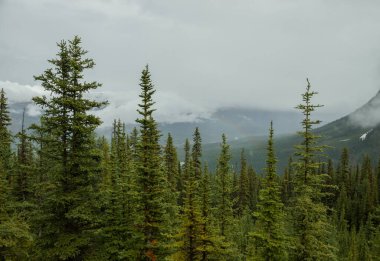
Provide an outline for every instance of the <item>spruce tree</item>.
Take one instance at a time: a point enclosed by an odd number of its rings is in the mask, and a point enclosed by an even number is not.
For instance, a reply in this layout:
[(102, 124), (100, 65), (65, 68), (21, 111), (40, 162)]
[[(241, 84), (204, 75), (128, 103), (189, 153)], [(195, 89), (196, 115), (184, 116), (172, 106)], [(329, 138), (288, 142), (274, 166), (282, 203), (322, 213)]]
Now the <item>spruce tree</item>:
[(264, 186), (259, 193), (259, 201), (257, 206), (257, 210), (254, 214), (256, 218), (256, 228), (252, 235), (257, 252), (264, 260), (285, 260), (287, 255), (286, 249), (287, 243), (284, 226), (284, 207), (280, 197), (280, 186), (278, 183), (278, 179), (276, 169), (277, 160), (275, 155), (273, 141), (273, 126), (271, 121), (267, 150), (267, 157), (266, 164)]
[(38, 256), (48, 260), (52, 259), (73, 260), (84, 258), (88, 252), (88, 248), (93, 238), (92, 230), (97, 222), (96, 207), (96, 199), (97, 183), (99, 179), (98, 163), (99, 155), (96, 149), (94, 135), (95, 128), (101, 124), (100, 119), (88, 113), (92, 110), (104, 106), (107, 102), (99, 102), (85, 98), (85, 94), (101, 86), (96, 82), (87, 82), (83, 80), (85, 70), (93, 68), (95, 64), (92, 59), (83, 57), (88, 53), (81, 46), (81, 39), (76, 35), (71, 41), (61, 41), (58, 45), (59, 51), (56, 58), (48, 61), (54, 68), (47, 69), (43, 74), (35, 77), (50, 95), (46, 96), (34, 97), (33, 101), (44, 111), (41, 117), (41, 125), (32, 126), (36, 134), (40, 132), (41, 136), (34, 136), (35, 140), (44, 146), (44, 156), (49, 165), (47, 169), (48, 194), (42, 204), (43, 213), (39, 220), (43, 224), (49, 224), (40, 228), (37, 244), (39, 251)]
[(295, 260), (336, 260), (336, 249), (330, 242), (332, 229), (327, 216), (327, 208), (322, 202), (323, 195), (322, 190), (325, 184), (326, 174), (318, 174), (317, 171), (320, 166), (319, 157), (325, 147), (317, 144), (318, 137), (313, 131), (313, 127), (321, 122), (320, 121), (311, 119), (311, 114), (322, 105), (314, 105), (310, 101), (317, 92), (311, 91), (311, 85), (307, 79), (307, 86), (306, 91), (302, 96), (304, 102), (296, 107), (304, 114), (302, 125), (303, 130), (298, 132), (302, 139), (302, 143), (295, 146), (297, 160), (294, 164), (295, 169), (294, 186), (294, 196), (291, 204), (291, 210), (293, 221), (293, 227), (296, 243), (292, 258)]
[(238, 215), (241, 216), (245, 210), (248, 210), (249, 196), (249, 186), (248, 169), (247, 162), (244, 149), (243, 150), (242, 148), (240, 162), (241, 160), (241, 166), (239, 178), (238, 203)]
[(193, 168), (194, 166), (195, 178), (198, 180), (200, 180), (202, 173), (201, 157), (202, 155), (201, 137), (200, 134), (199, 129), (197, 126), (196, 128), (193, 135), (193, 140), (192, 153), (191, 153)]
[(10, 168), (11, 152), (11, 148), (12, 136), (8, 128), (11, 124), (11, 119), (9, 114), (8, 101), (4, 89), (1, 89), (0, 94), (0, 159), (2, 163), (5, 174), (8, 181), (10, 184)]
[(32, 192), (31, 183), (33, 182), (34, 162), (32, 144), (26, 134), (26, 130), (24, 124), (25, 110), (24, 108), (22, 120), (22, 125), (21, 132), (18, 133), (16, 137), (18, 138), (19, 142), (17, 145), (17, 160), (15, 170), (14, 193), (16, 199), (20, 202), (29, 200)]
[(8, 128), (11, 122), (8, 108), (7, 99), (3, 88), (0, 93), (0, 260), (26, 260), (28, 257), (28, 249), (32, 242), (32, 237), (27, 222), (22, 217), (16, 207), (16, 203), (12, 194), (10, 179), (10, 168), (12, 159), (11, 154), (11, 145), (12, 137)]
[(225, 252), (226, 255), (231, 254), (235, 251), (235, 247), (232, 240), (234, 229), (233, 202), (231, 198), (232, 192), (232, 173), (230, 165), (231, 154), (229, 145), (227, 143), (227, 138), (223, 133), (222, 138), (221, 149), (218, 160), (217, 164), (216, 177), (216, 188), (215, 195), (216, 199), (215, 214), (216, 221), (219, 229), (219, 236), (221, 236), (223, 240), (224, 246), (221, 247), (221, 250)]
[(249, 165), (248, 170), (249, 190), (249, 195), (248, 200), (249, 210), (252, 211), (256, 210), (257, 203), (258, 201), (258, 197), (259, 191), (261, 187), (261, 183), (260, 179), (251, 165), (250, 167)]
[(215, 244), (216, 238), (216, 234), (214, 226), (213, 218), (211, 214), (211, 186), (210, 175), (207, 164), (205, 166), (202, 175), (200, 183), (200, 202), (201, 208), (200, 241), (199, 249), (201, 253), (201, 257), (200, 260), (204, 261), (209, 260), (214, 253), (216, 249)]
[[(179, 234), (177, 236), (178, 252), (175, 254), (174, 259), (193, 260), (200, 260), (201, 258), (201, 238), (201, 227), (202, 221), (201, 217), (202, 215), (200, 207), (201, 207), (201, 198), (199, 197), (200, 187), (200, 181), (196, 173), (195, 169), (200, 162), (200, 158), (197, 163), (193, 163), (193, 154), (196, 159), (200, 152), (193, 149), (192, 153), (190, 151), (191, 150), (189, 141), (186, 139), (184, 148), (185, 156), (185, 161), (183, 165), (183, 171), (184, 175), (183, 184), (183, 206), (181, 218), (181, 226)], [(198, 144), (198, 148), (200, 149), (200, 144)]]
[(174, 192), (172, 193), (177, 192), (178, 188), (179, 177), (178, 168), (178, 158), (176, 148), (175, 148), (173, 143), (173, 139), (170, 133), (169, 132), (167, 139), (166, 145), (164, 149), (164, 154), (165, 170), (167, 175), (167, 179), (170, 185), (171, 191)]
[(194, 166), (191, 160), (189, 164), (185, 164), (190, 168), (187, 171), (188, 175), (189, 175), (185, 182), (185, 199), (184, 203), (182, 219), (181, 236), (182, 240), (180, 248), (181, 250), (183, 259), (192, 261), (196, 260), (200, 260), (201, 256), (201, 252), (199, 248), (200, 244), (201, 225), (201, 213), (200, 206), (201, 204), (200, 199), (197, 194), (199, 183), (195, 175)]
[(152, 114), (156, 110), (152, 107), (155, 103), (152, 98), (155, 91), (154, 87), (150, 78), (151, 76), (147, 65), (142, 72), (140, 81), (141, 93), (139, 96), (141, 100), (138, 111), (140, 117), (136, 121), (139, 125), (140, 134), (137, 145), (137, 173), (139, 188), (141, 192), (141, 207), (139, 211), (143, 212), (142, 222), (140, 226), (143, 236), (144, 246), (140, 255), (140, 260), (153, 260), (162, 259), (164, 255), (164, 237), (163, 232), (165, 224), (165, 209), (164, 204), (167, 185), (165, 174), (161, 167), (161, 150), (159, 142), (160, 134)]
[(110, 260), (136, 260), (139, 255), (139, 250), (141, 247), (141, 240), (142, 236), (136, 225), (141, 219), (141, 215), (138, 211), (139, 196), (136, 184), (135, 168), (132, 160), (131, 151), (129, 146), (124, 124), (120, 120), (114, 121), (111, 148), (111, 153), (109, 161), (110, 168), (109, 170), (111, 176), (108, 187), (106, 184), (106, 191), (101, 194), (105, 197), (104, 203), (105, 213), (102, 227), (98, 233), (102, 236), (101, 247), (98, 248), (94, 257)]

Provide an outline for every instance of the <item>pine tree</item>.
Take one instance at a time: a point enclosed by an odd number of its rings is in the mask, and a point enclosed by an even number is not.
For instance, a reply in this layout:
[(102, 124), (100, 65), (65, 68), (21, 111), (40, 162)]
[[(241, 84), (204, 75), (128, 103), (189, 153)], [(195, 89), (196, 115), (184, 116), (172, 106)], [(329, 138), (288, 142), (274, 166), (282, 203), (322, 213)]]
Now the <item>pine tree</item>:
[(102, 136), (102, 137), (98, 139), (97, 146), (100, 151), (101, 151), (100, 157), (100, 161), (101, 181), (101, 189), (105, 192), (110, 188), (111, 184), (111, 175), (110, 164), (111, 166), (110, 159), (110, 145), (106, 137)]
[(141, 100), (138, 111), (140, 117), (135, 121), (139, 124), (140, 134), (137, 146), (137, 170), (138, 182), (141, 193), (141, 208), (140, 210), (143, 214), (143, 218), (141, 228), (143, 235), (144, 246), (141, 254), (140, 259), (145, 260), (155, 260), (163, 258), (164, 246), (164, 238), (163, 231), (165, 224), (165, 210), (164, 203), (167, 186), (166, 179), (161, 167), (161, 149), (159, 143), (160, 134), (158, 129), (157, 124), (152, 115), (155, 110), (152, 106), (156, 103), (151, 99), (155, 91), (150, 76), (148, 65), (142, 72), (140, 82), (141, 92), (140, 96)]
[(275, 156), (273, 141), (273, 126), (271, 121), (269, 133), (269, 137), (267, 149), (266, 172), (264, 187), (260, 190), (257, 211), (253, 214), (257, 217), (256, 224), (256, 231), (252, 234), (257, 252), (264, 260), (285, 260), (287, 255), (286, 249), (287, 241), (285, 236), (284, 223), (284, 207), (280, 197), (280, 186), (278, 183), (278, 179), (276, 171), (276, 164), (277, 160)]
[(102, 194), (105, 199), (103, 205), (105, 212), (102, 227), (98, 233), (102, 238), (100, 245), (96, 250), (92, 258), (97, 258), (111, 260), (137, 260), (142, 243), (141, 240), (142, 236), (139, 232), (136, 225), (141, 219), (138, 210), (139, 197), (136, 182), (135, 170), (124, 124), (119, 120), (114, 121), (111, 148), (111, 154), (109, 158), (109, 164), (110, 180), (105, 186), (106, 190)]
[(330, 242), (330, 231), (332, 231), (327, 215), (327, 208), (322, 202), (323, 195), (322, 191), (327, 174), (318, 174), (317, 171), (321, 163), (318, 158), (324, 147), (317, 144), (318, 137), (313, 132), (313, 126), (319, 124), (320, 120), (311, 120), (311, 114), (315, 109), (321, 107), (321, 105), (312, 105), (311, 100), (317, 92), (311, 91), (309, 80), (307, 85), (306, 92), (302, 95), (304, 103), (297, 106), (297, 109), (301, 110), (304, 116), (302, 123), (303, 130), (298, 133), (304, 139), (300, 145), (295, 146), (297, 159), (295, 163), (295, 179), (294, 197), (291, 206), (294, 234), (296, 241), (296, 245), (294, 250), (292, 259), (297, 260), (336, 260), (335, 248)]
[(199, 129), (197, 126), (196, 128), (193, 135), (193, 143), (191, 156), (195, 174), (195, 178), (198, 180), (200, 180), (202, 173), (201, 157), (202, 155), (201, 138), (200, 134)]
[(174, 146), (172, 137), (170, 133), (169, 132), (168, 136), (165, 148), (164, 147), (164, 152), (165, 170), (167, 175), (167, 179), (170, 185), (171, 191), (174, 192), (172, 193), (177, 192), (179, 179), (178, 166), (178, 160), (176, 148)]
[(8, 128), (11, 122), (9, 114), (7, 100), (3, 88), (0, 93), (0, 260), (25, 260), (28, 255), (28, 248), (31, 244), (32, 240), (28, 225), (23, 218), (18, 214), (19, 210), (15, 208), (16, 203), (12, 194), (11, 188), (10, 177), (11, 172), (9, 171), (11, 164), (11, 143), (12, 139), (11, 134)]
[(179, 206), (184, 206), (184, 204), (186, 196), (186, 183), (189, 178), (190, 174), (190, 164), (191, 160), (190, 143), (188, 139), (185, 140), (184, 149), (184, 160), (183, 164), (181, 163), (180, 162), (179, 168), (180, 176), (179, 183), (178, 185), (180, 194), (179, 197)]
[(240, 162), (241, 160), (241, 166), (239, 179), (238, 208), (238, 216), (241, 216), (245, 210), (248, 210), (249, 202), (249, 186), (248, 169), (247, 162), (244, 149), (243, 150), (242, 148)]
[(232, 190), (232, 174), (230, 164), (231, 155), (229, 146), (227, 143), (227, 138), (223, 133), (222, 138), (221, 149), (218, 160), (216, 174), (216, 188), (215, 195), (216, 199), (215, 214), (216, 221), (219, 229), (219, 236), (221, 236), (223, 240), (223, 246), (221, 246), (221, 251), (225, 251), (225, 255), (231, 255), (235, 251), (235, 247), (232, 241), (234, 230), (233, 203), (231, 198)]
[(208, 170), (208, 166), (206, 165), (203, 171), (200, 187), (201, 197), (200, 203), (201, 207), (201, 221), (200, 244), (199, 248), (201, 252), (201, 259), (199, 260), (205, 261), (210, 259), (210, 255), (212, 255), (214, 251), (214, 245), (215, 245), (213, 241), (215, 236), (215, 229), (213, 228), (211, 212), (211, 192), (210, 175)]
[(0, 94), (0, 159), (2, 163), (4, 171), (5, 171), (6, 178), (10, 184), (10, 172), (11, 148), (12, 136), (8, 128), (11, 124), (11, 119), (9, 113), (8, 104), (8, 100), (5, 93), (4, 89), (1, 89)]
[(57, 44), (59, 49), (56, 59), (48, 60), (55, 68), (48, 69), (41, 75), (35, 77), (50, 94), (50, 96), (33, 97), (33, 101), (44, 110), (41, 119), (41, 125), (32, 126), (36, 133), (40, 132), (41, 136), (34, 136), (35, 140), (44, 146), (44, 156), (49, 165), (47, 169), (46, 179), (49, 189), (42, 206), (43, 212), (39, 220), (41, 224), (50, 224), (43, 227), (37, 240), (37, 245), (40, 252), (36, 254), (47, 260), (54, 259), (73, 260), (86, 256), (88, 248), (93, 237), (92, 230), (99, 216), (95, 214), (97, 184), (99, 180), (99, 171), (98, 167), (99, 155), (96, 149), (94, 134), (95, 128), (101, 124), (100, 119), (88, 113), (90, 110), (104, 106), (107, 102), (99, 102), (85, 98), (84, 95), (90, 91), (101, 86), (96, 82), (87, 82), (83, 81), (84, 70), (93, 68), (95, 64), (92, 59), (84, 58), (87, 52), (81, 48), (81, 39), (76, 35), (72, 41), (62, 41)]
[[(181, 226), (179, 234), (177, 236), (178, 251), (174, 256), (174, 260), (184, 259), (185, 260), (200, 260), (202, 255), (202, 244), (201, 239), (202, 227), (201, 198), (199, 194), (200, 190), (200, 179), (201, 171), (199, 174), (199, 169), (195, 170), (196, 168), (200, 167), (200, 160), (201, 150), (200, 137), (197, 128), (194, 135), (194, 140), (196, 144), (196, 148), (191, 151), (189, 140), (186, 139), (184, 148), (185, 156), (185, 161), (183, 165), (183, 169), (184, 177), (182, 181), (183, 185), (182, 197), (183, 207), (181, 218)], [(196, 159), (196, 162), (193, 161), (193, 155)]]
[(17, 146), (17, 159), (15, 171), (14, 190), (14, 194), (18, 202), (29, 200), (32, 190), (31, 186), (34, 167), (33, 153), (32, 149), (32, 145), (26, 134), (25, 125), (24, 127), (25, 108), (23, 112), (22, 123), (22, 127), (21, 132), (19, 132), (17, 136), (19, 143)]
[(183, 212), (181, 233), (182, 241), (180, 248), (181, 250), (183, 259), (192, 261), (196, 260), (200, 260), (201, 256), (201, 252), (199, 248), (200, 244), (201, 224), (201, 213), (200, 206), (201, 204), (200, 199), (197, 194), (199, 183), (195, 174), (194, 165), (190, 159), (189, 164), (184, 165), (190, 168), (186, 171), (189, 175), (185, 182), (185, 198)]
[(252, 166), (249, 166), (248, 169), (249, 190), (249, 198), (248, 196), (249, 202), (249, 209), (251, 212), (256, 210), (256, 208), (258, 200), (258, 195), (261, 187), (261, 183), (260, 179), (257, 175), (255, 171)]

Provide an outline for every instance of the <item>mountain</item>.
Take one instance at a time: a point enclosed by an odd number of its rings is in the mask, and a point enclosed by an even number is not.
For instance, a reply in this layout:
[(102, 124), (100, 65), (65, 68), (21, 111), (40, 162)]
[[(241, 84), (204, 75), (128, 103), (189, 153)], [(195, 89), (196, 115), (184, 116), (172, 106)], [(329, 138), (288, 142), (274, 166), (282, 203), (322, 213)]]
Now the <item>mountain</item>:
[[(166, 140), (167, 133), (171, 133), (173, 138), (174, 144), (180, 147), (184, 144), (186, 138), (191, 139), (193, 133), (196, 127), (199, 127), (202, 137), (202, 142), (205, 144), (218, 142), (223, 132), (224, 133), (233, 140), (238, 140), (245, 137), (249, 137), (255, 135), (265, 135), (267, 132), (267, 127), (270, 121), (273, 120), (281, 124), (281, 129), (278, 129), (279, 133), (291, 133), (296, 131), (296, 127), (301, 119), (301, 117), (297, 112), (261, 110), (262, 109), (233, 108), (223, 108), (212, 114), (210, 118), (204, 119), (200, 119), (195, 122), (158, 123), (163, 137), (162, 143)], [(109, 137), (111, 133), (111, 127), (108, 127), (99, 128), (98, 133)], [(136, 125), (131, 124), (127, 124), (127, 129), (130, 130)]]
[[(335, 161), (339, 160), (343, 148), (348, 148), (351, 158), (351, 162), (355, 162), (360, 161), (365, 154), (368, 154), (375, 163), (380, 158), (380, 90), (376, 95), (360, 108), (348, 115), (325, 125), (319, 128), (315, 129), (315, 133), (321, 136), (319, 143), (330, 146), (324, 152)], [(255, 168), (260, 173), (265, 166), (267, 134), (265, 135), (254, 136), (236, 140), (230, 140), (230, 144), (232, 153), (232, 161), (234, 165), (238, 166), (241, 149), (245, 148), (247, 159)], [(287, 164), (288, 159), (294, 152), (293, 146), (300, 143), (301, 139), (296, 134), (288, 135), (275, 134), (275, 148), (278, 160), (279, 168), (281, 172)], [(211, 168), (214, 169), (219, 151), (219, 143), (204, 144), (204, 160), (208, 162)], [(280, 125), (274, 121), (275, 127)]]
[(342, 118), (328, 124), (315, 131), (323, 137), (322, 141), (327, 144), (334, 147), (327, 152), (332, 157), (336, 159), (340, 154), (342, 148), (347, 147), (351, 153), (352, 159), (353, 161), (360, 160), (364, 154), (368, 154), (374, 160), (378, 160), (380, 153), (380, 91), (364, 105), (352, 113)]
[[(288, 158), (294, 153), (293, 146), (301, 141), (297, 134), (285, 134), (289, 133), (295, 133), (300, 127), (302, 116), (298, 111), (290, 112), (240, 108), (224, 108), (217, 111), (208, 119), (201, 119), (197, 122), (159, 123), (164, 142), (168, 131), (172, 134), (180, 156), (183, 154), (183, 145), (186, 138), (191, 139), (195, 127), (199, 127), (201, 132), (203, 144), (203, 160), (209, 163), (210, 169), (214, 169), (219, 152), (219, 141), (222, 133), (227, 134), (232, 153), (232, 162), (237, 168), (242, 147), (246, 152), (247, 160), (260, 172), (265, 166), (267, 137), (269, 122), (273, 120), (275, 128), (275, 147), (278, 159), (279, 169), (282, 170), (287, 163)], [(360, 160), (364, 154), (370, 155), (373, 160), (378, 160), (380, 153), (380, 91), (364, 105), (352, 113), (344, 117), (327, 124), (315, 130), (317, 134), (322, 136), (320, 142), (332, 147), (325, 151), (333, 160), (338, 160), (342, 149), (345, 147), (349, 149), (352, 161)], [(21, 128), (22, 111), (25, 107), (29, 109), (30, 103), (12, 103), (10, 107), (12, 122), (11, 131), (16, 134)], [(104, 127), (97, 130), (98, 134), (110, 137), (111, 133), (111, 127)], [(25, 119), (25, 126), (38, 121), (38, 116), (27, 115)], [(129, 124), (126, 129), (131, 130), (135, 125)]]

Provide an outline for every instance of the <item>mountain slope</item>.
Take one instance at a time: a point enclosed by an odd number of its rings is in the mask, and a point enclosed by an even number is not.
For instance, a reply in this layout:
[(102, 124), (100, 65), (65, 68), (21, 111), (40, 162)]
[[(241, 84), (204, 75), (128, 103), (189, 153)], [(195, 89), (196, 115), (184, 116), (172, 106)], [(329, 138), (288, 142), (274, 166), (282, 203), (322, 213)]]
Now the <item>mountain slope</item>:
[[(350, 114), (316, 129), (315, 133), (321, 136), (320, 143), (331, 147), (324, 152), (335, 161), (339, 160), (341, 152), (343, 148), (348, 148), (353, 163), (362, 159), (363, 155), (368, 154), (375, 163), (380, 157), (380, 90), (371, 100), (357, 110)], [(238, 167), (239, 158), (241, 149), (244, 148), (247, 153), (247, 159), (255, 168), (260, 173), (265, 166), (266, 152), (266, 136), (255, 136), (237, 140), (233, 140), (229, 142), (231, 146), (233, 164)], [(274, 140), (276, 153), (279, 161), (278, 164), (281, 172), (287, 164), (288, 158), (293, 155), (294, 151), (293, 146), (300, 143), (301, 139), (295, 134), (291, 135), (276, 135)], [(204, 144), (204, 160), (208, 162), (212, 169), (214, 168), (219, 148), (218, 144)], [(276, 127), (278, 125), (274, 122)]]

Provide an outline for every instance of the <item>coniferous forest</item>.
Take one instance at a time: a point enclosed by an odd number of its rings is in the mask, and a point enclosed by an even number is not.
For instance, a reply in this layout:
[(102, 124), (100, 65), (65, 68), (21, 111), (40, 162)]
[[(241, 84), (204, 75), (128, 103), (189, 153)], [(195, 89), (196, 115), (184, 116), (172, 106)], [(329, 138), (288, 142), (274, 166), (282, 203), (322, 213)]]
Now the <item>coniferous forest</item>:
[[(221, 133), (219, 154), (216, 169), (209, 169), (207, 163), (202, 161), (202, 130), (196, 128), (192, 137), (184, 143), (184, 148), (175, 148), (171, 134), (160, 133), (155, 117), (155, 89), (148, 65), (141, 72), (137, 128), (127, 130), (124, 123), (115, 119), (110, 137), (99, 137), (94, 132), (102, 121), (91, 113), (108, 105), (106, 101), (98, 101), (88, 98), (93, 90), (102, 88), (100, 83), (84, 77), (86, 71), (94, 67), (95, 63), (81, 46), (81, 39), (75, 36), (72, 40), (59, 42), (57, 55), (49, 61), (51, 67), (34, 78), (50, 95), (33, 98), (33, 102), (41, 108), (42, 112), (39, 123), (23, 127), (16, 136), (9, 131), (11, 121), (6, 93), (2, 89), (0, 101), (0, 260), (281, 260), (380, 260), (380, 162), (375, 162), (365, 155), (362, 162), (350, 162), (350, 151), (344, 149), (338, 162), (333, 161), (324, 155), (329, 148), (319, 142), (319, 137), (312, 131), (320, 123), (313, 114), (321, 105), (313, 103), (316, 93), (308, 80), (297, 109), (304, 117), (298, 132), (303, 142), (295, 145), (295, 155), (289, 155), (289, 165), (281, 174), (276, 168), (276, 122), (268, 123), (267, 159), (265, 171), (257, 171), (246, 159), (245, 150), (241, 151), (240, 165), (236, 168), (232, 167), (228, 137)], [(177, 152), (184, 149), (184, 159), (179, 159)]]

